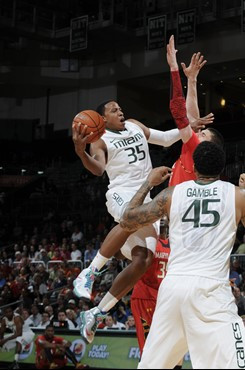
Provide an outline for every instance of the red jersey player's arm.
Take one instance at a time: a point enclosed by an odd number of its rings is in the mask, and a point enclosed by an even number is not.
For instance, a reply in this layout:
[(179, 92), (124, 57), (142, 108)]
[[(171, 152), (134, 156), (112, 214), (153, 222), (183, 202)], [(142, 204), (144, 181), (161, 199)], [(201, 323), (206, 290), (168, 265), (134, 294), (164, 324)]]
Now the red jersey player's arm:
[(172, 85), (172, 90), (170, 104), (170, 109), (173, 117), (180, 132), (181, 138), (184, 143), (190, 139), (192, 135), (192, 130), (187, 117), (186, 106), (185, 100), (183, 96), (183, 93), (181, 81), (179, 73), (179, 69), (176, 57), (177, 50), (175, 49), (174, 36), (172, 35), (169, 40), (169, 44), (167, 44), (167, 60), (170, 68)]

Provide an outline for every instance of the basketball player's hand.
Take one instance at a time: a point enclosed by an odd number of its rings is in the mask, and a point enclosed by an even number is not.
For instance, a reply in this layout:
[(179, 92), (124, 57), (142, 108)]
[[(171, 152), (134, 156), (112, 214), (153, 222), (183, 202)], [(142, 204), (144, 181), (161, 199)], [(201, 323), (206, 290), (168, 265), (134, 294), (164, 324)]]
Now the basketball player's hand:
[(92, 131), (90, 134), (86, 134), (86, 130), (87, 126), (74, 125), (73, 123), (72, 130), (72, 138), (75, 146), (75, 150), (78, 155), (83, 153), (85, 151), (87, 142), (89, 137), (89, 136), (93, 134)]
[(239, 182), (239, 187), (245, 189), (245, 173), (243, 173), (240, 175)]
[(159, 185), (169, 178), (172, 171), (172, 169), (168, 167), (162, 166), (163, 167), (158, 167), (152, 170), (148, 176), (147, 179), (151, 187), (157, 186)]
[(189, 119), (190, 124), (194, 132), (198, 132), (203, 129), (205, 129), (206, 125), (212, 124), (214, 120), (214, 116), (213, 113), (209, 113), (209, 114), (203, 117), (202, 117), (195, 119), (196, 118)]
[(167, 44), (167, 61), (170, 67), (171, 72), (172, 71), (175, 71), (179, 69), (176, 57), (177, 50), (175, 48), (174, 36), (172, 35), (169, 40), (169, 44)]
[(196, 53), (194, 53), (191, 59), (190, 63), (188, 67), (186, 67), (185, 63), (182, 62), (181, 65), (183, 69), (183, 71), (187, 78), (191, 80), (196, 80), (197, 77), (201, 68), (207, 63), (207, 60), (202, 60), (204, 59), (203, 54), (202, 56), (200, 52)]

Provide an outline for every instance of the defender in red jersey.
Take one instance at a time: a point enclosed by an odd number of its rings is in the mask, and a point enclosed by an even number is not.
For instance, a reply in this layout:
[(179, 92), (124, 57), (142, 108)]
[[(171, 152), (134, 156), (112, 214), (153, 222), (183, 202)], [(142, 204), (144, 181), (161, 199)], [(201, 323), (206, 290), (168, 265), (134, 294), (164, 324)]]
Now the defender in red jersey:
[(212, 113), (201, 119), (198, 106), (196, 85), (199, 72), (206, 62), (200, 54), (198, 53), (193, 54), (190, 65), (187, 68), (184, 63), (181, 63), (184, 73), (188, 80), (188, 87), (186, 101), (183, 96), (183, 92), (176, 55), (177, 51), (175, 48), (174, 36), (171, 36), (167, 48), (167, 59), (170, 69), (172, 86), (171, 93), (170, 108), (172, 115), (179, 130), (183, 144), (181, 154), (179, 158), (174, 164), (172, 173), (169, 182), (169, 186), (173, 186), (182, 183), (182, 182), (196, 179), (196, 175), (194, 173), (194, 164), (192, 156), (198, 144), (203, 141), (211, 141), (221, 146), (223, 146), (224, 141), (222, 136), (219, 132), (212, 128), (202, 130), (193, 131), (190, 123), (194, 120), (203, 120), (203, 128), (208, 124), (212, 123), (214, 118)]
[(170, 249), (169, 242), (167, 238), (168, 232), (168, 219), (166, 217), (160, 220), (160, 233), (152, 265), (150, 267), (134, 287), (131, 297), (131, 310), (135, 319), (137, 335), (140, 351), (142, 353), (145, 341), (149, 331), (155, 309), (158, 289), (167, 272), (167, 266)]

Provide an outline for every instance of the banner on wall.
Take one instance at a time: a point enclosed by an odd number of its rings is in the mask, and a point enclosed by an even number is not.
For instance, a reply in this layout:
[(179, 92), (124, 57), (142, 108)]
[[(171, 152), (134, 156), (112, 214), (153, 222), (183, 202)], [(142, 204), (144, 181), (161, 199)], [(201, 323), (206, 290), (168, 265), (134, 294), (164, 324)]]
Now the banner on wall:
[[(88, 365), (93, 368), (132, 369), (136, 369), (140, 358), (140, 353), (135, 332), (119, 331), (108, 331), (98, 330), (92, 344), (87, 344), (76, 331), (72, 335), (61, 332), (54, 334), (65, 339), (66, 340), (71, 342), (71, 349), (74, 353), (77, 361)], [(36, 348), (34, 343), (37, 336), (43, 334), (43, 331), (38, 330), (32, 343), (27, 345), (23, 350), (20, 356), (20, 364), (23, 368), (25, 364), (35, 364)], [(13, 362), (14, 358), (15, 350), (13, 349), (7, 352), (0, 352), (0, 364), (8, 365), (8, 362)], [(183, 368), (191, 368), (190, 361), (188, 354), (185, 357)], [(69, 361), (67, 365), (72, 365)]]
[(148, 18), (148, 49), (150, 50), (164, 47), (166, 38), (166, 24), (167, 22), (166, 15), (162, 15), (160, 16)]
[(190, 9), (192, 10), (189, 10), (178, 12), (177, 17), (177, 44), (179, 45), (191, 43), (195, 41), (195, 31), (196, 17), (196, 13), (195, 9)]
[[(96, 336), (92, 344), (86, 344), (84, 340), (78, 335), (69, 335), (57, 333), (57, 335), (72, 343), (70, 348), (75, 354), (77, 361), (88, 365), (91, 367), (120, 369), (130, 368), (136, 370), (140, 356), (140, 352), (138, 347), (138, 343), (135, 335), (130, 337), (122, 335), (120, 336), (115, 335), (109, 336)], [(20, 363), (33, 364), (35, 363), (35, 340), (39, 334), (37, 334), (32, 343), (24, 348), (20, 357)], [(13, 362), (15, 349), (5, 352), (1, 352), (0, 358), (0, 362)]]
[(88, 28), (88, 15), (84, 15), (86, 16), (83, 16), (71, 19), (70, 28), (70, 52), (72, 52), (85, 49), (87, 48)]

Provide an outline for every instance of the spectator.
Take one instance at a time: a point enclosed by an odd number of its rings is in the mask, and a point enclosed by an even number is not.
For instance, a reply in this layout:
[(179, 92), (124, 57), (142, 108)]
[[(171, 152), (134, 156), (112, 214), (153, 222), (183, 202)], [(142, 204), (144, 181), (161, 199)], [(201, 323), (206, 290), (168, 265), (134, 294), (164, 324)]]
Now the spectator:
[(46, 250), (43, 248), (42, 248), (40, 252), (40, 261), (44, 262), (45, 265), (47, 265), (47, 263), (48, 263), (50, 259), (48, 255)]
[(124, 324), (128, 320), (128, 316), (130, 313), (126, 308), (124, 304), (123, 304), (120, 300), (115, 308), (117, 308), (116, 309), (113, 315), (113, 318), (117, 321), (118, 321)]
[(42, 319), (42, 317), (39, 311), (39, 309), (37, 305), (33, 304), (31, 308), (31, 313), (32, 313), (30, 317), (31, 320), (33, 321), (34, 327), (37, 327), (40, 323)]
[(238, 315), (240, 316), (245, 315), (245, 297), (241, 295), (241, 293), (240, 288), (234, 285), (232, 288), (233, 296), (234, 294), (236, 304), (238, 308)]
[(28, 327), (33, 327), (34, 325), (34, 324), (31, 318), (30, 317), (30, 313), (28, 309), (23, 308), (22, 311), (22, 315), (21, 315), (23, 320), (24, 320), (25, 325)]
[[(112, 315), (109, 314), (109, 316), (108, 314), (104, 320), (105, 320), (105, 325), (104, 330), (119, 330), (123, 328), (121, 323), (121, 326), (120, 323), (115, 323), (113, 319)], [(124, 328), (125, 330), (125, 325)]]
[[(116, 259), (112, 259), (108, 261), (106, 265), (107, 266), (107, 270), (105, 274), (104, 273), (103, 277), (101, 281), (101, 284), (105, 284), (107, 288), (107, 290), (111, 287), (112, 283), (117, 275), (118, 274), (117, 267), (117, 263)], [(116, 264), (115, 262), (116, 260)]]
[(0, 289), (4, 287), (6, 283), (6, 280), (4, 276), (2, 271), (0, 269)]
[(36, 274), (34, 280), (35, 285), (34, 288), (35, 295), (41, 299), (43, 296), (44, 295), (48, 292), (46, 284), (43, 282), (41, 276), (38, 274)]
[(229, 278), (234, 281), (235, 285), (238, 286), (239, 286), (241, 282), (241, 278), (242, 270), (240, 266), (239, 260), (235, 258), (231, 263), (230, 268), (230, 273)]
[(50, 323), (50, 317), (48, 313), (47, 312), (43, 312), (42, 317), (42, 319), (40, 323), (37, 327), (38, 328), (45, 329)]
[(61, 310), (58, 312), (58, 316), (57, 319), (53, 319), (52, 321), (52, 325), (57, 328), (62, 328), (71, 330), (76, 328), (73, 322), (67, 318), (65, 311), (66, 310)]
[(49, 305), (44, 308), (44, 312), (48, 313), (49, 315), (50, 322), (52, 319), (53, 321), (54, 315), (54, 311), (52, 306), (50, 305)]
[(126, 330), (136, 330), (135, 321), (133, 316), (131, 314), (129, 317), (128, 315), (128, 320), (125, 322)]
[(70, 299), (68, 302), (68, 308), (75, 311), (75, 313), (78, 309), (76, 306), (76, 301), (74, 299)]
[(80, 243), (83, 237), (83, 234), (77, 225), (74, 228), (74, 230), (71, 236), (71, 240), (72, 242), (76, 242)]
[(82, 254), (80, 250), (79, 251), (78, 246), (76, 242), (72, 242), (74, 243), (71, 243), (71, 248), (72, 250), (71, 255), (71, 259), (74, 260), (81, 260)]
[(48, 256), (51, 261), (54, 256), (54, 252), (56, 248), (56, 247), (55, 243), (52, 243), (49, 250), (48, 255)]
[(65, 261), (71, 260), (69, 259), (71, 258), (70, 253), (68, 249), (69, 248), (66, 244), (62, 244), (60, 255), (62, 260)]
[(9, 257), (6, 251), (7, 250), (3, 250), (2, 255), (1, 263), (2, 261), (2, 263), (6, 263), (7, 260), (9, 266), (12, 266), (13, 262), (12, 258)]
[(62, 287), (66, 285), (67, 284), (67, 280), (65, 276), (63, 271), (62, 270), (58, 270), (58, 274), (57, 278), (54, 279), (54, 289), (57, 289)]
[(20, 251), (16, 251), (15, 253), (14, 266), (18, 268), (22, 267), (20, 266), (22, 257), (22, 256)]
[(87, 243), (85, 252), (84, 253), (84, 266), (85, 268), (90, 265), (91, 262), (94, 258), (96, 256), (97, 252), (94, 248), (92, 244), (93, 243)]
[(236, 251), (237, 254), (245, 254), (245, 233), (243, 236), (243, 242), (241, 243)]
[(54, 261), (60, 261), (61, 259), (60, 249), (56, 247), (55, 251), (54, 249), (54, 254), (51, 260)]
[(40, 261), (42, 256), (41, 255), (41, 250), (44, 249), (45, 249), (42, 244), (39, 244), (38, 247), (38, 249), (35, 253), (35, 258), (34, 256), (35, 261)]
[(35, 246), (33, 245), (31, 245), (30, 248), (28, 255), (28, 257), (30, 261), (35, 260), (35, 253), (36, 255), (35, 250)]
[(37, 270), (39, 275), (40, 275), (43, 282), (47, 282), (48, 278), (49, 278), (49, 274), (46, 270), (45, 266), (42, 264), (38, 264)]
[(67, 319), (71, 321), (73, 324), (75, 329), (76, 328), (77, 328), (78, 325), (76, 319), (77, 319), (77, 315), (75, 311), (72, 309), (68, 309), (70, 308), (66, 309), (66, 313)]
[(6, 305), (12, 302), (12, 296), (10, 288), (7, 284), (5, 285), (4, 285), (3, 289), (2, 289), (0, 297), (1, 297), (1, 302), (0, 306), (5, 305)]

